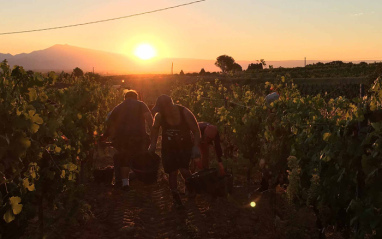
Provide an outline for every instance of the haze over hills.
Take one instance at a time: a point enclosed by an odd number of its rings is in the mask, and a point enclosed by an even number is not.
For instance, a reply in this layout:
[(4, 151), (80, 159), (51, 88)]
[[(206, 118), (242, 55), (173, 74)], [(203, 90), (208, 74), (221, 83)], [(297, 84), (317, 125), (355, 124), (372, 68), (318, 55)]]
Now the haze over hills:
[[(16, 65), (23, 66), (26, 70), (43, 71), (62, 71), (71, 72), (75, 67), (79, 67), (85, 71), (92, 71), (94, 66), (95, 72), (102, 74), (120, 74), (163, 73), (167, 74), (171, 72), (171, 64), (174, 63), (174, 73), (179, 73), (181, 69), (185, 72), (199, 72), (202, 67), (207, 71), (220, 71), (214, 64), (216, 59), (207, 60), (199, 59), (175, 58), (155, 59), (144, 61), (133, 59), (121, 54), (112, 53), (66, 45), (55, 45), (47, 49), (14, 55), (0, 53), (0, 61), (7, 59), (11, 66)], [(304, 65), (304, 60), (276, 61), (266, 61), (267, 65), (272, 65), (275, 67), (300, 67)], [(250, 61), (244, 61), (236, 60), (245, 70), (250, 63), (256, 63), (256, 60)], [(307, 64), (315, 63), (319, 60), (308, 60)], [(374, 60), (366, 61), (367, 62), (374, 62)], [(360, 61), (353, 61), (355, 63)]]

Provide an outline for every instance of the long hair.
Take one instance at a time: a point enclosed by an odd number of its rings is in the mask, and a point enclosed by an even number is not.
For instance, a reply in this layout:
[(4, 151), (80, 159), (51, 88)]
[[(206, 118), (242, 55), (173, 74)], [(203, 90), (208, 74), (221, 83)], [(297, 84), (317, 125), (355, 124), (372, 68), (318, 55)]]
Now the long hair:
[(154, 115), (159, 112), (161, 115), (165, 116), (165, 107), (174, 104), (172, 98), (170, 96), (166, 95), (162, 95), (158, 97), (155, 105), (153, 109), (152, 108), (152, 112)]

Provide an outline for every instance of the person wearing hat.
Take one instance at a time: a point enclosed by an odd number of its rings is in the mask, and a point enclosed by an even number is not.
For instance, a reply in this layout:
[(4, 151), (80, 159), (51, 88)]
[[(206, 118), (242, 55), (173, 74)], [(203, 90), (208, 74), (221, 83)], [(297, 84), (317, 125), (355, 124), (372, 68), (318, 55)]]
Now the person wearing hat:
[(206, 122), (200, 122), (198, 123), (201, 133), (201, 138), (202, 136), (200, 147), (201, 155), (201, 159), (199, 160), (195, 159), (195, 166), (199, 169), (208, 169), (209, 167), (209, 149), (210, 145), (214, 144), (215, 153), (217, 158), (219, 170), (219, 174), (222, 176), (226, 174), (225, 173), (224, 167), (222, 161), (222, 157), (223, 153), (222, 148), (220, 142), (220, 137), (219, 132), (217, 126), (210, 124)]
[(271, 103), (279, 99), (280, 96), (278, 92), (274, 92), (269, 94), (265, 97), (265, 103), (267, 107), (269, 107)]
[[(268, 165), (264, 159), (261, 159), (259, 163), (260, 169), (261, 169), (262, 177), (260, 184), (260, 187), (255, 191), (259, 192), (263, 192), (268, 190), (269, 188), (269, 181), (271, 177), (271, 173), (269, 169)], [(265, 106), (270, 107), (273, 102), (277, 101), (280, 97), (279, 93), (277, 92), (272, 92), (266, 96), (264, 100)], [(268, 109), (269, 118), (273, 114), (271, 109)]]
[(122, 183), (122, 189), (129, 192), (129, 181), (130, 165), (132, 160), (147, 152), (147, 148), (151, 142), (148, 135), (146, 132), (146, 123), (150, 130), (153, 123), (153, 119), (150, 111), (145, 103), (141, 101), (138, 101), (138, 93), (133, 90), (128, 90), (124, 96), (125, 100), (113, 109), (113, 110), (109, 117), (105, 134), (102, 135), (101, 139), (110, 138), (117, 152), (114, 156), (115, 163), (116, 161), (121, 168), (120, 175)]
[(193, 113), (188, 109), (186, 107), (174, 104), (172, 98), (167, 95), (161, 95), (157, 100), (152, 112), (155, 115), (154, 122), (151, 133), (151, 144), (149, 148), (149, 152), (154, 153), (156, 149), (159, 132), (160, 128), (162, 128), (162, 147), (161, 152), (162, 158), (162, 162), (165, 173), (169, 174), (169, 186), (173, 196), (175, 207), (183, 207), (183, 206), (177, 187), (178, 170), (186, 181), (191, 175), (189, 167), (191, 159), (200, 158), (200, 151), (199, 146), (201, 139), (200, 130), (196, 119)]

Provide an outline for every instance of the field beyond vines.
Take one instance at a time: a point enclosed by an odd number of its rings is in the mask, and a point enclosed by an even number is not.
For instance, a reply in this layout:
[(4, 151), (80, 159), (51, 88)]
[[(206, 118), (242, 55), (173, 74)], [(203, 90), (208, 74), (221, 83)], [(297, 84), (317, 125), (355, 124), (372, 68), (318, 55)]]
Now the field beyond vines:
[[(5, 61), (0, 64), (0, 216), (0, 238), (104, 238), (108, 236), (115, 238), (240, 238), (301, 238), (382, 238), (382, 154), (382, 77), (365, 81), (360, 94), (359, 82), (352, 84), (339, 83), (335, 93), (324, 88), (316, 89), (324, 84), (311, 84), (305, 92), (299, 81), (289, 76), (274, 76), (271, 81), (251, 83), (217, 75), (210, 79), (205, 76), (147, 76), (142, 81), (130, 80), (124, 76), (107, 78), (88, 73), (82, 76), (51, 72), (44, 74), (27, 71), (18, 66), (11, 69)], [(224, 151), (224, 165), (233, 172), (235, 188), (233, 194), (213, 202), (207, 195), (199, 195), (195, 202), (186, 203), (186, 211), (182, 213), (172, 210), (165, 175), (161, 175), (156, 185), (146, 186), (134, 181), (135, 191), (125, 194), (108, 186), (100, 186), (93, 183), (92, 170), (99, 166), (96, 152), (99, 138), (104, 130), (106, 115), (120, 102), (124, 88), (136, 88), (145, 102), (153, 104), (157, 96), (164, 93), (171, 95), (176, 103), (184, 105), (193, 111), (198, 120), (209, 122), (218, 126), (221, 133)], [(264, 168), (272, 174), (269, 180), (270, 190), (262, 194), (253, 192), (259, 185)], [(271, 104), (265, 104), (264, 97), (275, 90), (281, 97)], [(257, 202), (255, 209), (248, 206), (252, 200)], [(105, 160), (106, 166), (113, 163)]]

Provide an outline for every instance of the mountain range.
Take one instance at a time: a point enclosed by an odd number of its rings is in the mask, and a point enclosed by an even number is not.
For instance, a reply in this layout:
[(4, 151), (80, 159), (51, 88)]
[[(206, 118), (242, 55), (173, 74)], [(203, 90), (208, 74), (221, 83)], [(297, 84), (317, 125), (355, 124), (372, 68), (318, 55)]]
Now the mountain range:
[[(182, 70), (185, 72), (198, 72), (203, 68), (207, 71), (220, 71), (214, 64), (215, 60), (192, 59), (182, 58), (174, 58), (154, 59), (147, 61), (143, 61), (132, 59), (124, 55), (96, 50), (67, 45), (62, 45), (58, 44), (43, 50), (34, 51), (30, 53), (23, 53), (15, 55), (0, 53), (0, 61), (6, 59), (11, 66), (16, 65), (23, 66), (25, 70), (43, 71), (41, 72), (54, 71), (62, 71), (71, 72), (74, 68), (78, 67), (85, 71), (93, 71), (93, 66), (96, 73), (112, 75), (113, 74), (133, 74), (150, 73), (154, 74), (161, 73), (171, 73), (171, 65), (174, 64), (174, 73), (178, 73)], [(304, 60), (291, 60), (287, 61), (266, 61), (267, 65), (273, 65), (273, 67), (302, 67), (304, 64)], [(250, 63), (256, 63), (256, 60), (250, 61), (239, 61), (238, 62), (245, 70)], [(318, 62), (318, 60), (308, 60), (307, 64)], [(375, 62), (374, 61), (365, 61), (367, 62)]]

